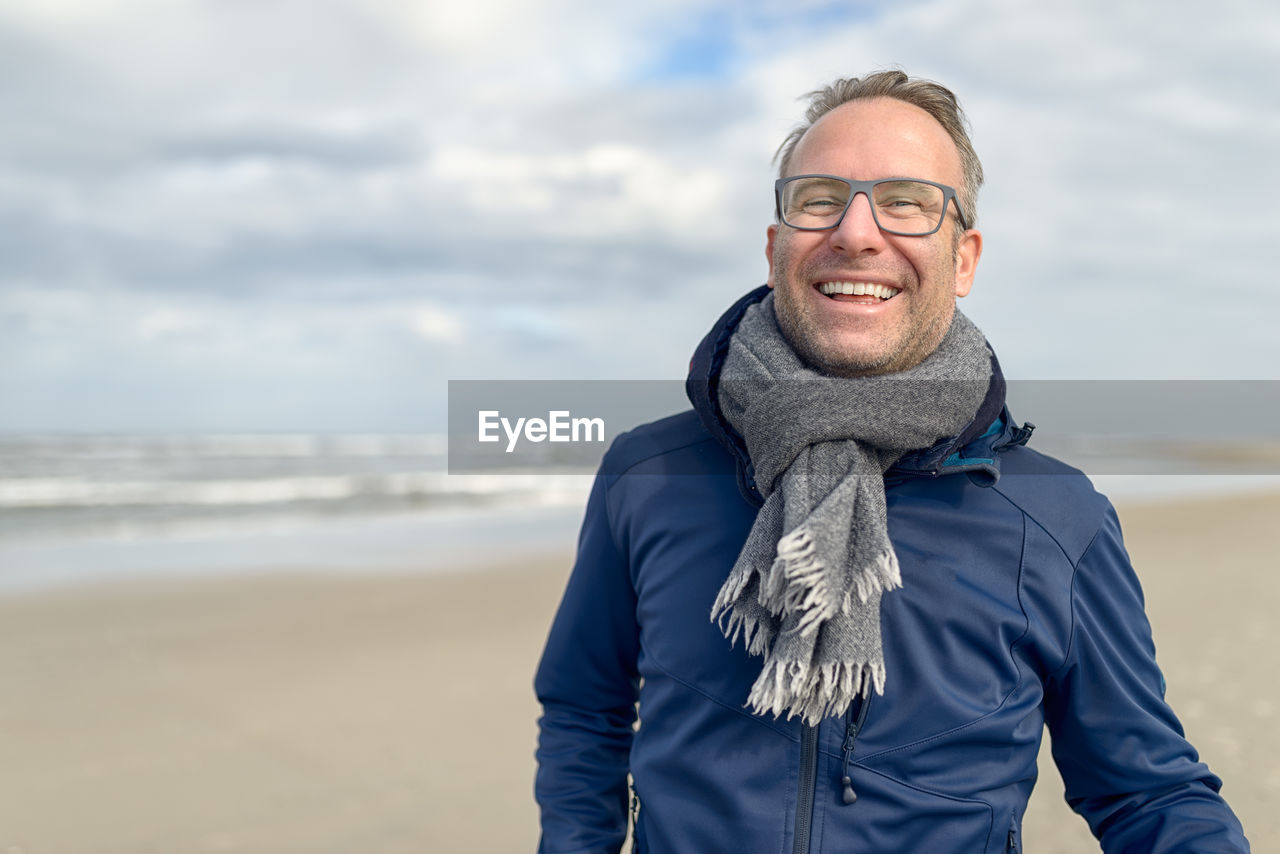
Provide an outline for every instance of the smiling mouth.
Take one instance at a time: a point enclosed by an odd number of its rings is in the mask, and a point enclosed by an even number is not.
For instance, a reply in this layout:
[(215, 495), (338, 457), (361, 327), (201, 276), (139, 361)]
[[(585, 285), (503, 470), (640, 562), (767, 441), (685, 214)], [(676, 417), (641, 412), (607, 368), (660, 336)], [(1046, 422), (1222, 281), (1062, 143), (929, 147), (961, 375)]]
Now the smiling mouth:
[(888, 300), (900, 293), (899, 289), (876, 283), (840, 281), (822, 282), (817, 285), (819, 292), (834, 300), (856, 302), (871, 304), (875, 302)]

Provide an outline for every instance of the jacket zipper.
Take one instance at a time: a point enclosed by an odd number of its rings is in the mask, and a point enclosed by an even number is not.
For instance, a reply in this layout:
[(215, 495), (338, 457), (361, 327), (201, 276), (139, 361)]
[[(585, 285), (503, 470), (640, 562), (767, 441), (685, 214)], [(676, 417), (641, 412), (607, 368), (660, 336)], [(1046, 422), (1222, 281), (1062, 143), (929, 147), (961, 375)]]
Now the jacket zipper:
[(851, 707), (848, 716), (848, 722), (844, 741), (842, 745), (843, 755), (843, 774), (841, 781), (843, 788), (842, 799), (844, 804), (849, 805), (856, 802), (857, 796), (853, 789), (849, 768), (855, 740), (865, 722), (870, 701), (870, 695), (858, 697), (855, 701), (857, 707)]
[(814, 798), (817, 781), (817, 757), (818, 726), (803, 725), (801, 744), (801, 750), (793, 854), (809, 854), (814, 805)]

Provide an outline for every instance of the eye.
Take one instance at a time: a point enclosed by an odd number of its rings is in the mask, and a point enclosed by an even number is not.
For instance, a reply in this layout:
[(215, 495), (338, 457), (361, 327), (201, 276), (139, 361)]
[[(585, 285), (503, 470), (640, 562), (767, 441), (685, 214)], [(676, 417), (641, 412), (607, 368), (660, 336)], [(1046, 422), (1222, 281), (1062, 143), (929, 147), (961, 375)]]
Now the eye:
[(843, 201), (833, 197), (816, 197), (807, 199), (802, 202), (802, 207), (806, 212), (815, 213), (820, 213), (843, 207)]

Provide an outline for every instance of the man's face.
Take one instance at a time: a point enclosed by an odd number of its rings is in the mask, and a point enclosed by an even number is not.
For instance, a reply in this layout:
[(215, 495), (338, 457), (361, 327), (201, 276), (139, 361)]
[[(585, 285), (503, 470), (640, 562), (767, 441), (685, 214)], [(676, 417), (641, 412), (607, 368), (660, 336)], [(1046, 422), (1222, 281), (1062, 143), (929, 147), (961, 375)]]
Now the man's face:
[[(876, 226), (866, 195), (856, 196), (838, 228), (827, 231), (798, 231), (785, 225), (771, 225), (767, 231), (768, 284), (775, 289), (775, 310), (782, 333), (810, 365), (831, 375), (852, 376), (897, 372), (915, 366), (937, 348), (950, 325), (957, 297), (968, 294), (982, 247), (981, 233), (971, 228), (954, 243), (958, 226), (951, 206), (940, 230), (924, 238), (885, 234)], [(963, 182), (959, 156), (947, 132), (924, 110), (893, 98), (849, 102), (823, 116), (802, 138), (792, 156), (788, 174), (827, 174), (862, 180), (897, 177), (921, 178), (959, 188)], [(887, 300), (874, 295), (823, 295), (821, 285), (832, 282), (882, 285), (894, 290)]]

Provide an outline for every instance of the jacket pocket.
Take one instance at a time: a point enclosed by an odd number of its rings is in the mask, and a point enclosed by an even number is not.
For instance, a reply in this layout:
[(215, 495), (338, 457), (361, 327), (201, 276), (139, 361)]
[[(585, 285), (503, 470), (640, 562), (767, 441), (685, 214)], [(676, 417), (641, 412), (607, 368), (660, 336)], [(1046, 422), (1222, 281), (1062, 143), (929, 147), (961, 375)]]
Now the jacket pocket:
[[(930, 791), (902, 782), (866, 765), (851, 764), (852, 786), (858, 797), (855, 805), (844, 806), (836, 772), (828, 776), (826, 803), (831, 804), (815, 817), (815, 838), (822, 838), (824, 851), (907, 852), (982, 852), (986, 854), (1002, 854), (1005, 850), (1008, 812), (995, 810), (989, 802)], [(831, 756), (827, 766), (833, 771), (838, 768), (839, 757)]]

